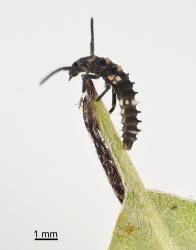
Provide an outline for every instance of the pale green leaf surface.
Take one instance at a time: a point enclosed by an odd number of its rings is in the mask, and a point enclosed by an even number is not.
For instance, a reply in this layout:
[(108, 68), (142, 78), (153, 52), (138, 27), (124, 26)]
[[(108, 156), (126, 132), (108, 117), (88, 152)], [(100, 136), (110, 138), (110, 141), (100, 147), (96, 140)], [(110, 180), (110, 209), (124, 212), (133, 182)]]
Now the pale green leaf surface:
[(143, 184), (132, 163), (127, 153), (122, 147), (122, 143), (116, 132), (110, 119), (109, 114), (101, 102), (92, 101), (94, 115), (97, 121), (103, 138), (112, 155), (117, 167), (125, 188), (125, 197), (121, 211), (116, 223), (109, 249), (110, 250), (177, 250), (196, 250), (196, 202), (185, 200), (172, 195), (159, 192), (148, 191), (144, 188)]

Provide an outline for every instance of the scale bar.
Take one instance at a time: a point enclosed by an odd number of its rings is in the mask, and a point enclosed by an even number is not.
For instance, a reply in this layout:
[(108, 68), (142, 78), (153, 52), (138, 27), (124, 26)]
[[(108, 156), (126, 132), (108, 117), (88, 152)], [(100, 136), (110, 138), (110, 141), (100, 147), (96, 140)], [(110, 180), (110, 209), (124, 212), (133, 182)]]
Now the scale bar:
[(33, 240), (58, 240), (58, 238), (36, 238)]

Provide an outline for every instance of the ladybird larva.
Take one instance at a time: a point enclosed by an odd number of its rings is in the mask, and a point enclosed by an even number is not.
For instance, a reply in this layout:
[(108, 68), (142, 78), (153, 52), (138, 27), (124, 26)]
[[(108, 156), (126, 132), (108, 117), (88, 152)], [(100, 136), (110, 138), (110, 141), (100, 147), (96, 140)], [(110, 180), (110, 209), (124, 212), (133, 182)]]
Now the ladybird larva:
[(112, 113), (115, 108), (116, 104), (116, 98), (118, 98), (121, 109), (122, 122), (123, 126), (122, 130), (123, 132), (122, 136), (123, 140), (123, 145), (125, 149), (130, 150), (132, 146), (134, 141), (137, 139), (137, 135), (140, 130), (137, 127), (138, 123), (142, 121), (137, 119), (137, 114), (141, 112), (136, 109), (137, 102), (135, 99), (136, 92), (133, 89), (133, 85), (134, 83), (129, 80), (128, 74), (123, 71), (122, 67), (112, 62), (110, 59), (101, 57), (95, 56), (94, 51), (94, 35), (93, 18), (91, 18), (91, 35), (90, 52), (90, 56), (83, 57), (74, 62), (71, 66), (59, 68), (51, 73), (42, 80), (40, 84), (42, 84), (47, 80), (53, 75), (60, 71), (69, 71), (69, 81), (72, 77), (76, 77), (80, 73), (86, 73), (82, 76), (83, 80), (82, 92), (85, 92), (85, 79), (97, 79), (101, 77), (105, 82), (106, 87), (104, 91), (97, 97), (97, 102), (107, 93), (110, 88), (112, 88), (112, 107), (109, 112)]

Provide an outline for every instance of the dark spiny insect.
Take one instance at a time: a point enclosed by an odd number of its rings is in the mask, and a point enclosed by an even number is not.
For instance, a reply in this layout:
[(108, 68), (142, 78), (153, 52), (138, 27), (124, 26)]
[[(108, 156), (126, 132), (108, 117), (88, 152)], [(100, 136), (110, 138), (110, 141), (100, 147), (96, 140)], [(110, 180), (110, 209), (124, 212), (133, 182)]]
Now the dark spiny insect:
[(115, 108), (116, 104), (116, 96), (118, 99), (120, 104), (121, 110), (123, 129), (122, 127), (123, 133), (122, 135), (123, 139), (123, 145), (127, 150), (131, 149), (133, 142), (137, 139), (136, 136), (140, 130), (137, 128), (137, 124), (140, 122), (137, 118), (137, 114), (141, 112), (136, 109), (137, 103), (135, 99), (136, 92), (133, 89), (133, 85), (134, 83), (129, 80), (128, 74), (124, 72), (122, 68), (107, 58), (99, 57), (94, 55), (94, 37), (93, 18), (91, 18), (91, 35), (90, 52), (90, 56), (80, 58), (71, 65), (73, 66), (59, 68), (51, 73), (42, 80), (40, 84), (42, 84), (47, 80), (53, 75), (60, 71), (69, 71), (69, 80), (73, 77), (77, 76), (79, 73), (86, 72), (82, 76), (83, 81), (82, 90), (83, 94), (86, 89), (85, 83), (87, 79), (97, 79), (101, 77), (105, 80), (105, 90), (98, 96), (96, 100), (98, 101), (106, 94), (108, 90), (112, 87), (112, 107), (109, 112), (112, 113)]

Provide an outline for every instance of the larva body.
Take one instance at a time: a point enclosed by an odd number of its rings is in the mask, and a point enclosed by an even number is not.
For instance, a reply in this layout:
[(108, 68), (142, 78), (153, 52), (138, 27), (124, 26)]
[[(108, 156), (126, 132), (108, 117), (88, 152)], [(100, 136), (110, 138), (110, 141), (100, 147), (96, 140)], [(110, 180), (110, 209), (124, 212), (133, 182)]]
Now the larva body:
[(130, 81), (128, 75), (123, 71), (121, 67), (114, 63), (110, 59), (94, 56), (86, 57), (80, 59), (73, 63), (72, 68), (69, 73), (70, 73), (70, 80), (74, 76), (78, 75), (80, 73), (84, 72), (88, 75), (89, 73), (90, 78), (94, 79), (102, 77), (105, 80), (106, 87), (110, 85), (116, 94), (120, 104), (121, 110), (123, 129), (122, 127), (123, 133), (122, 135), (123, 139), (123, 145), (127, 150), (131, 149), (133, 142), (137, 139), (137, 135), (140, 130), (136, 127), (140, 121), (137, 118), (137, 114), (140, 113), (136, 108), (137, 103), (135, 100), (135, 95), (136, 93), (133, 89), (133, 85), (134, 83)]
[(97, 101), (101, 99), (106, 92), (112, 87), (112, 107), (109, 112), (111, 113), (114, 109), (116, 105), (116, 96), (118, 99), (120, 104), (121, 110), (123, 129), (122, 127), (123, 133), (122, 135), (123, 139), (123, 145), (127, 150), (131, 149), (133, 142), (137, 139), (136, 134), (140, 131), (137, 127), (137, 125), (140, 121), (137, 119), (137, 115), (139, 112), (136, 108), (137, 103), (135, 100), (135, 96), (136, 92), (134, 92), (133, 87), (133, 82), (130, 81), (128, 75), (123, 71), (121, 67), (111, 61), (110, 59), (96, 56), (94, 54), (94, 39), (93, 18), (91, 18), (91, 35), (90, 52), (90, 56), (83, 57), (73, 63), (72, 66), (58, 68), (58, 69), (52, 72), (42, 80), (40, 84), (42, 84), (52, 76), (60, 71), (69, 71), (69, 79), (76, 76), (80, 73), (85, 73), (82, 78), (83, 80), (83, 85), (82, 90), (84, 93), (86, 86), (85, 88), (86, 79), (97, 79), (101, 77), (103, 78), (105, 82), (106, 88), (103, 92), (97, 99)]

